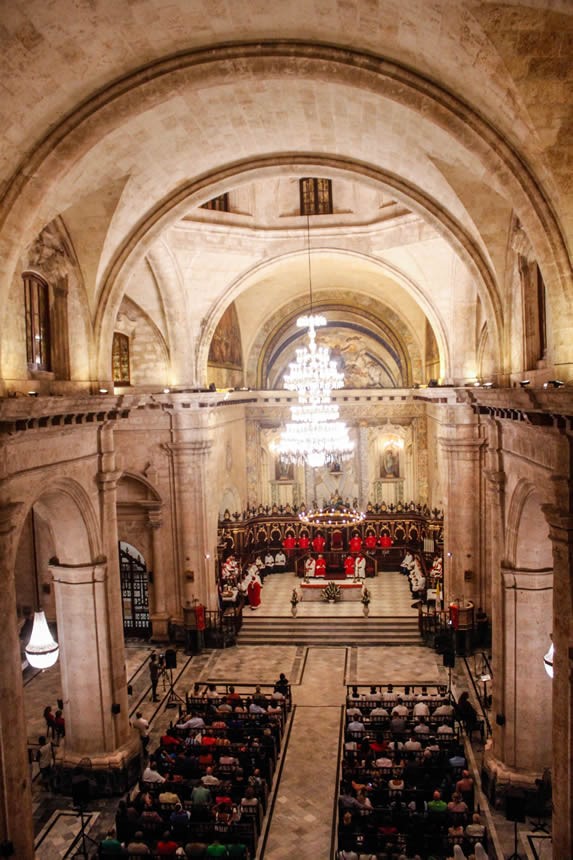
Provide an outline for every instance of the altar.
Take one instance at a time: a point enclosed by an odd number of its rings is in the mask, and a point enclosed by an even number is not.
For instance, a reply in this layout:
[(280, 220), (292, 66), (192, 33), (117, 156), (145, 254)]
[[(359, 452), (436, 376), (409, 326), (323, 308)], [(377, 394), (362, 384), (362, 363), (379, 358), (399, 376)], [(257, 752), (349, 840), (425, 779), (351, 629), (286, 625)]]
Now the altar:
[[(327, 579), (317, 579), (306, 581), (301, 583), (302, 602), (311, 601), (321, 601), (323, 598), (321, 593), (330, 580)], [(337, 581), (336, 584), (340, 590), (341, 594), (341, 600), (348, 601), (361, 601), (363, 586), (362, 582), (348, 581)]]

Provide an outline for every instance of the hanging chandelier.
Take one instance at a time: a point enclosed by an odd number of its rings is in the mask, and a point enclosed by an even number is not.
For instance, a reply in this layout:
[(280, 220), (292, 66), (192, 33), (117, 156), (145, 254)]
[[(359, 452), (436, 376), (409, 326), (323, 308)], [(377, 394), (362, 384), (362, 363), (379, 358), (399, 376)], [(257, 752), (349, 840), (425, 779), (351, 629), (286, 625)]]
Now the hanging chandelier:
[(278, 454), (284, 461), (308, 464), (312, 469), (337, 462), (351, 455), (354, 447), (345, 424), (340, 418), (338, 405), (332, 400), (332, 391), (344, 387), (344, 376), (331, 358), (329, 348), (316, 345), (316, 329), (326, 325), (326, 317), (312, 314), (312, 287), (310, 257), (310, 241), (309, 220), (307, 215), (308, 257), (310, 304), (310, 315), (297, 318), (297, 327), (308, 329), (308, 346), (296, 350), (296, 361), (289, 363), (289, 369), (284, 378), (284, 388), (297, 393), (297, 403), (291, 407), (291, 421), (286, 424), (277, 447)]

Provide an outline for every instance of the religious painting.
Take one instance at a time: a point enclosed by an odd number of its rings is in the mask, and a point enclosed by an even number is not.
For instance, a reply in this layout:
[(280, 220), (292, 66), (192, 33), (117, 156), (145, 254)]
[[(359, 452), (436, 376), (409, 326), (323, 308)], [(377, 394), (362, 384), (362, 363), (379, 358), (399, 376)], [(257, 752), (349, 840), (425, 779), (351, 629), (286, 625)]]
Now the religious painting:
[(233, 369), (242, 370), (242, 359), (241, 336), (237, 312), (234, 304), (231, 304), (224, 313), (219, 322), (213, 336), (210, 346), (208, 360), (208, 364)]
[(280, 458), (276, 460), (275, 469), (275, 480), (280, 481), (294, 481), (294, 464)]
[(384, 449), (381, 458), (381, 465), (380, 474), (381, 478), (386, 479), (399, 478), (400, 474), (399, 463), (399, 452), (397, 448), (391, 445)]

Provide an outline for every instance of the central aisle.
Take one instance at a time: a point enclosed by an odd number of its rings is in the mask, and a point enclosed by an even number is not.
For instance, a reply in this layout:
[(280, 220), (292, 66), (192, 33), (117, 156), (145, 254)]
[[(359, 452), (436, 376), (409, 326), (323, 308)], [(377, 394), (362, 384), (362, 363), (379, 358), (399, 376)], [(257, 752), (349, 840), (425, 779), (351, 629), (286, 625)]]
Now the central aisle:
[(340, 735), (345, 693), (344, 683), (346, 656), (346, 648), (315, 648), (309, 649), (300, 686), (293, 688), (294, 715), (267, 840), (265, 856), (278, 860), (295, 857), (308, 858), (326, 858), (331, 856), (332, 838), (339, 760), (338, 739)]

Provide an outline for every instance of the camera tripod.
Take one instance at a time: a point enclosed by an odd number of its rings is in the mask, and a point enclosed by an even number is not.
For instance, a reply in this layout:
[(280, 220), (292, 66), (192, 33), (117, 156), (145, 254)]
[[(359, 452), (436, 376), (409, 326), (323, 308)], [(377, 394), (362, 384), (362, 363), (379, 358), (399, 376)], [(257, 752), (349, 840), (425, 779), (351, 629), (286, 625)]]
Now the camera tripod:
[(97, 842), (85, 832), (87, 823), (86, 816), (86, 806), (82, 805), (74, 809), (75, 813), (80, 816), (80, 831), (79, 836), (81, 840), (81, 845), (73, 856), (73, 858), (82, 857), (88, 860), (89, 856), (86, 844), (86, 841), (90, 842), (94, 846), (98, 847), (98, 842)]
[(173, 668), (164, 668), (163, 671), (164, 685), (166, 680), (169, 687), (169, 690), (165, 707), (168, 708), (172, 708), (177, 707), (178, 703), (185, 704), (185, 699), (175, 692), (174, 688), (173, 673)]

